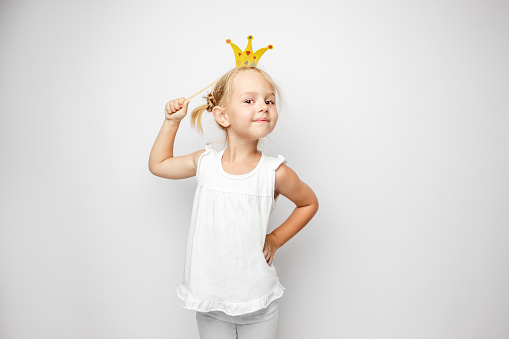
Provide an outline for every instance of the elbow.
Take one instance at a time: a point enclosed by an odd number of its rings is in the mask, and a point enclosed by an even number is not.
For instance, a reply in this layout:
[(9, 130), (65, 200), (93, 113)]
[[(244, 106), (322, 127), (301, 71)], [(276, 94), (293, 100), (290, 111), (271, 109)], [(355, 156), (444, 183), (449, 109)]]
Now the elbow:
[(313, 192), (310, 198), (311, 198), (310, 204), (312, 212), (312, 216), (314, 216), (317, 212), (319, 208), (319, 202), (317, 197), (315, 193)]
[(305, 208), (308, 214), (309, 221), (310, 220), (314, 217), (317, 212), (319, 208), (319, 204), (318, 200), (315, 195), (314, 198), (311, 200), (306, 204), (301, 206), (296, 206), (298, 207), (296, 208), (301, 207)]
[(319, 202), (316, 196), (315, 195), (315, 200), (313, 205), (314, 207), (314, 215), (318, 212), (319, 208)]
[(154, 175), (159, 176), (157, 171), (157, 167), (156, 164), (149, 162), (148, 167), (149, 171)]

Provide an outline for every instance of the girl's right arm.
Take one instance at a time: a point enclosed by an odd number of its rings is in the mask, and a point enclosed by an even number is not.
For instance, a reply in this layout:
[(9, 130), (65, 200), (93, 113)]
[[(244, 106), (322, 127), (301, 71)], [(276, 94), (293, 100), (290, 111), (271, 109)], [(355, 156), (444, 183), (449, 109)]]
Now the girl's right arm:
[(153, 174), (160, 177), (171, 179), (181, 179), (191, 177), (196, 175), (197, 162), (200, 156), (205, 150), (201, 150), (184, 156), (173, 157), (173, 152), (174, 140), (181, 120), (186, 116), (189, 103), (185, 98), (180, 98), (169, 101), (165, 107), (165, 120), (152, 148), (149, 158), (149, 171)]

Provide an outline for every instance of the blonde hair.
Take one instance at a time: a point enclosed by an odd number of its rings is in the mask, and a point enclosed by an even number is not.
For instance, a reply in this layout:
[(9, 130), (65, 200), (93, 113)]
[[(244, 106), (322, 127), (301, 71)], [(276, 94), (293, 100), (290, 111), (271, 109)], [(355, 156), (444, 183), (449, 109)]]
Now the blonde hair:
[[(212, 91), (208, 95), (203, 97), (207, 100), (207, 103), (199, 106), (192, 111), (191, 116), (191, 124), (201, 133), (203, 133), (202, 122), (202, 116), (205, 110), (211, 113), (215, 106), (226, 107), (230, 102), (234, 78), (241, 72), (251, 71), (252, 72), (256, 72), (269, 82), (273, 88), (276, 96), (276, 103), (280, 102), (282, 93), (280, 89), (267, 73), (260, 69), (255, 67), (237, 67), (224, 74), (218, 81)], [(218, 124), (224, 131), (226, 129)]]

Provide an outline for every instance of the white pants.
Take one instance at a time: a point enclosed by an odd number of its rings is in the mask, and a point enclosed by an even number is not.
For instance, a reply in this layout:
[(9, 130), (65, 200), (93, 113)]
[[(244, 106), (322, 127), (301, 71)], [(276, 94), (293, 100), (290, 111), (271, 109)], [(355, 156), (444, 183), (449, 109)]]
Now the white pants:
[(278, 312), (274, 313), (270, 319), (263, 321), (244, 324), (239, 324), (223, 321), (201, 313), (196, 312), (196, 319), (200, 336), (200, 339), (275, 339), (276, 335), (278, 319)]

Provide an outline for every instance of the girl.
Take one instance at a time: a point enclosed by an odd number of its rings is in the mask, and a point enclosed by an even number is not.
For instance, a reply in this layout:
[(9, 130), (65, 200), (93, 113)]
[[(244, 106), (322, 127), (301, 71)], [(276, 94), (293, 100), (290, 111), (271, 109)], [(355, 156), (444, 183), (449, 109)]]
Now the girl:
[[(200, 339), (220, 338), (261, 339), (275, 339), (278, 316), (278, 299), (282, 296), (284, 288), (280, 283), (272, 262), (276, 251), (306, 225), (318, 210), (318, 201), (313, 191), (286, 165), (283, 156), (270, 157), (258, 151), (258, 141), (272, 132), (277, 122), (276, 96), (279, 92), (278, 88), (266, 73), (255, 67), (250, 68), (238, 67), (225, 74), (218, 82), (207, 98), (207, 104), (197, 108), (192, 112), (191, 121), (201, 132), (201, 116), (205, 109), (212, 113), (217, 123), (226, 133), (226, 148), (219, 152), (207, 145), (205, 150), (200, 150), (188, 155), (174, 157), (173, 144), (181, 120), (186, 116), (189, 101), (182, 98), (169, 101), (165, 108), (165, 120), (151, 151), (149, 161), (149, 169), (154, 175), (171, 179), (182, 179), (196, 175), (198, 187), (195, 196), (187, 244), (184, 272), (182, 282), (177, 289), (178, 296), (184, 301), (184, 308), (195, 310)], [(268, 218), (280, 193), (297, 205), (286, 221), (272, 232), (267, 234)]]

